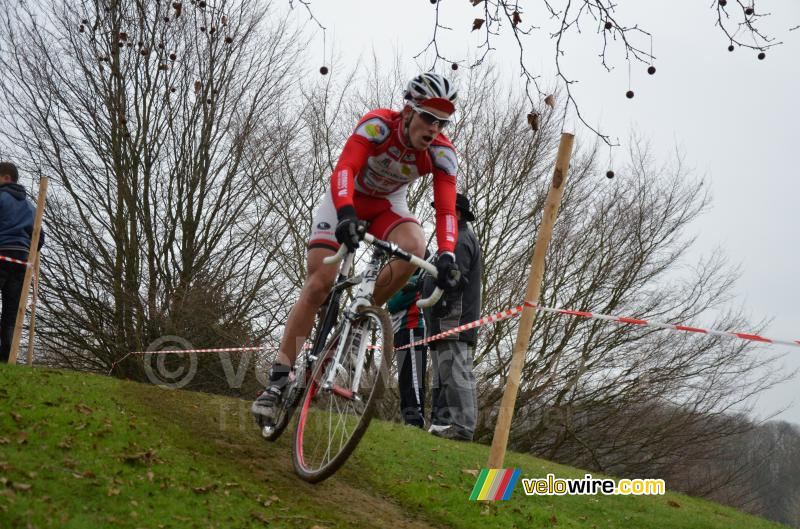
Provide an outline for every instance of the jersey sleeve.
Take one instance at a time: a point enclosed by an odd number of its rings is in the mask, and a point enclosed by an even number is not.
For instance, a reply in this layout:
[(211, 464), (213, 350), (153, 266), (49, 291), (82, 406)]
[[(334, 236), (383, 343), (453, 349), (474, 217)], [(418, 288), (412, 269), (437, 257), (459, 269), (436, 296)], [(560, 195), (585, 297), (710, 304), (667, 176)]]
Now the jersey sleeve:
[(436, 231), (438, 248), (438, 252), (454, 252), (458, 234), (457, 219), (455, 213), (456, 191), (456, 165), (455, 150), (445, 147), (436, 147), (432, 149), (433, 165), (433, 185), (436, 220)]
[(361, 119), (353, 133), (348, 139), (344, 147), (331, 177), (331, 190), (333, 202), (337, 212), (345, 207), (353, 208), (354, 178), (362, 169), (374, 147), (386, 141), (390, 134), (390, 127), (383, 117), (371, 111)]

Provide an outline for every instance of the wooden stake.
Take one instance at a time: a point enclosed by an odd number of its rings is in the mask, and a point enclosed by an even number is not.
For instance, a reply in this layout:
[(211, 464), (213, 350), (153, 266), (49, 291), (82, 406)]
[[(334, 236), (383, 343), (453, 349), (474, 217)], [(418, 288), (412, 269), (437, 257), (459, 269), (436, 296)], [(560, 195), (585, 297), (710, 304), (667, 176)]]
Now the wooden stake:
[[(33, 270), (33, 266), (26, 266), (26, 272), (24, 277), (22, 294), (20, 299), (10, 354), (8, 364), (16, 364), (17, 356), (26, 309), (28, 295), (30, 288), (31, 278)], [(48, 177), (42, 177), (40, 181), (39, 192), (37, 202), (37, 206), (29, 253), (27, 261), (34, 264), (38, 258), (38, 243), (40, 235), (41, 223), (45, 202), (45, 197), (48, 185)]]
[[(552, 183), (546, 199), (542, 221), (538, 232), (531, 263), (531, 271), (528, 278), (525, 300), (535, 304), (539, 301), (540, 290), (544, 272), (545, 258), (565, 187), (573, 145), (574, 135), (562, 132)], [(497, 469), (502, 468), (507, 447), (511, 424), (523, 366), (529, 343), (531, 331), (536, 317), (536, 309), (525, 305), (521, 315), (517, 334), (512, 353), (512, 359), (506, 386), (500, 408), (487, 467)]]
[(36, 310), (38, 295), (39, 268), (40, 266), (40, 256), (37, 252), (34, 268), (33, 286), (33, 295), (29, 328), (27, 358), (27, 362), (28, 366), (32, 366), (33, 360), (34, 338), (35, 332)]

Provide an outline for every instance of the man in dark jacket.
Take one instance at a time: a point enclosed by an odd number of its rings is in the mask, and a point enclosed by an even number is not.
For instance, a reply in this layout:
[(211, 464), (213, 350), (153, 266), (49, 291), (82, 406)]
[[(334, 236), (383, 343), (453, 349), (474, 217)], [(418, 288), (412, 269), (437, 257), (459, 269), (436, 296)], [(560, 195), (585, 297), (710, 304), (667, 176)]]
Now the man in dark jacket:
[[(35, 215), (35, 207), (26, 198), (25, 188), (18, 184), (19, 175), (15, 165), (8, 162), (0, 162), (0, 255), (20, 260), (27, 260), (30, 247)], [(21, 296), (26, 267), (16, 263), (0, 260), (0, 287), (2, 303), (2, 310), (0, 316), (0, 361), (8, 362), (19, 302)], [(39, 241), (39, 247), (43, 246), (44, 234), (42, 230)]]
[[(433, 374), (432, 411), (430, 432), (441, 437), (462, 440), (472, 440), (477, 420), (477, 405), (473, 367), (473, 353), (477, 338), (477, 329), (469, 329), (430, 343)], [(456, 261), (461, 273), (461, 282), (458, 288), (448, 293), (431, 309), (425, 311), (427, 334), (431, 336), (479, 319), (481, 307), (481, 291), (482, 257), (477, 238), (467, 223), (475, 220), (468, 198), (459, 193), (456, 202), (456, 212), (458, 220), (458, 238), (455, 251)], [(434, 286), (431, 278), (427, 278), (424, 291), (428, 295)]]

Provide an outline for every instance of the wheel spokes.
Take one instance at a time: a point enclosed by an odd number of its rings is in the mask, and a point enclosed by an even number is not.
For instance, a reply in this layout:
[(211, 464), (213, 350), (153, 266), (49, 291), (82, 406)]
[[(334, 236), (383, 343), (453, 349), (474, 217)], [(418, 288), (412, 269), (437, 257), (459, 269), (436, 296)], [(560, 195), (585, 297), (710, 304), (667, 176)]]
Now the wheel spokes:
[[(312, 385), (304, 399), (301, 417), (303, 424), (298, 426), (297, 453), (301, 467), (307, 472), (320, 471), (346, 450), (350, 441), (358, 432), (359, 426), (366, 417), (368, 405), (375, 385), (382, 375), (378, 369), (381, 364), (384, 332), (382, 320), (378, 317), (368, 313), (353, 324), (338, 363), (333, 365), (338, 339), (333, 339), (324, 352), (327, 363), (315, 370)], [(333, 386), (329, 388), (322, 388), (332, 371)]]

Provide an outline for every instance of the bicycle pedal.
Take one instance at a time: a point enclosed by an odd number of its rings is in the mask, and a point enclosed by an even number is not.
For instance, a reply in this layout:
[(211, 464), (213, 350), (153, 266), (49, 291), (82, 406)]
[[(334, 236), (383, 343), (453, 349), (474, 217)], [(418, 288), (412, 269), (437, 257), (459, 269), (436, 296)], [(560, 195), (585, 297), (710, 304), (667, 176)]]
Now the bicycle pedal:
[(264, 425), (261, 430), (261, 434), (264, 439), (269, 439), (272, 435), (274, 433), (275, 429), (274, 425)]

